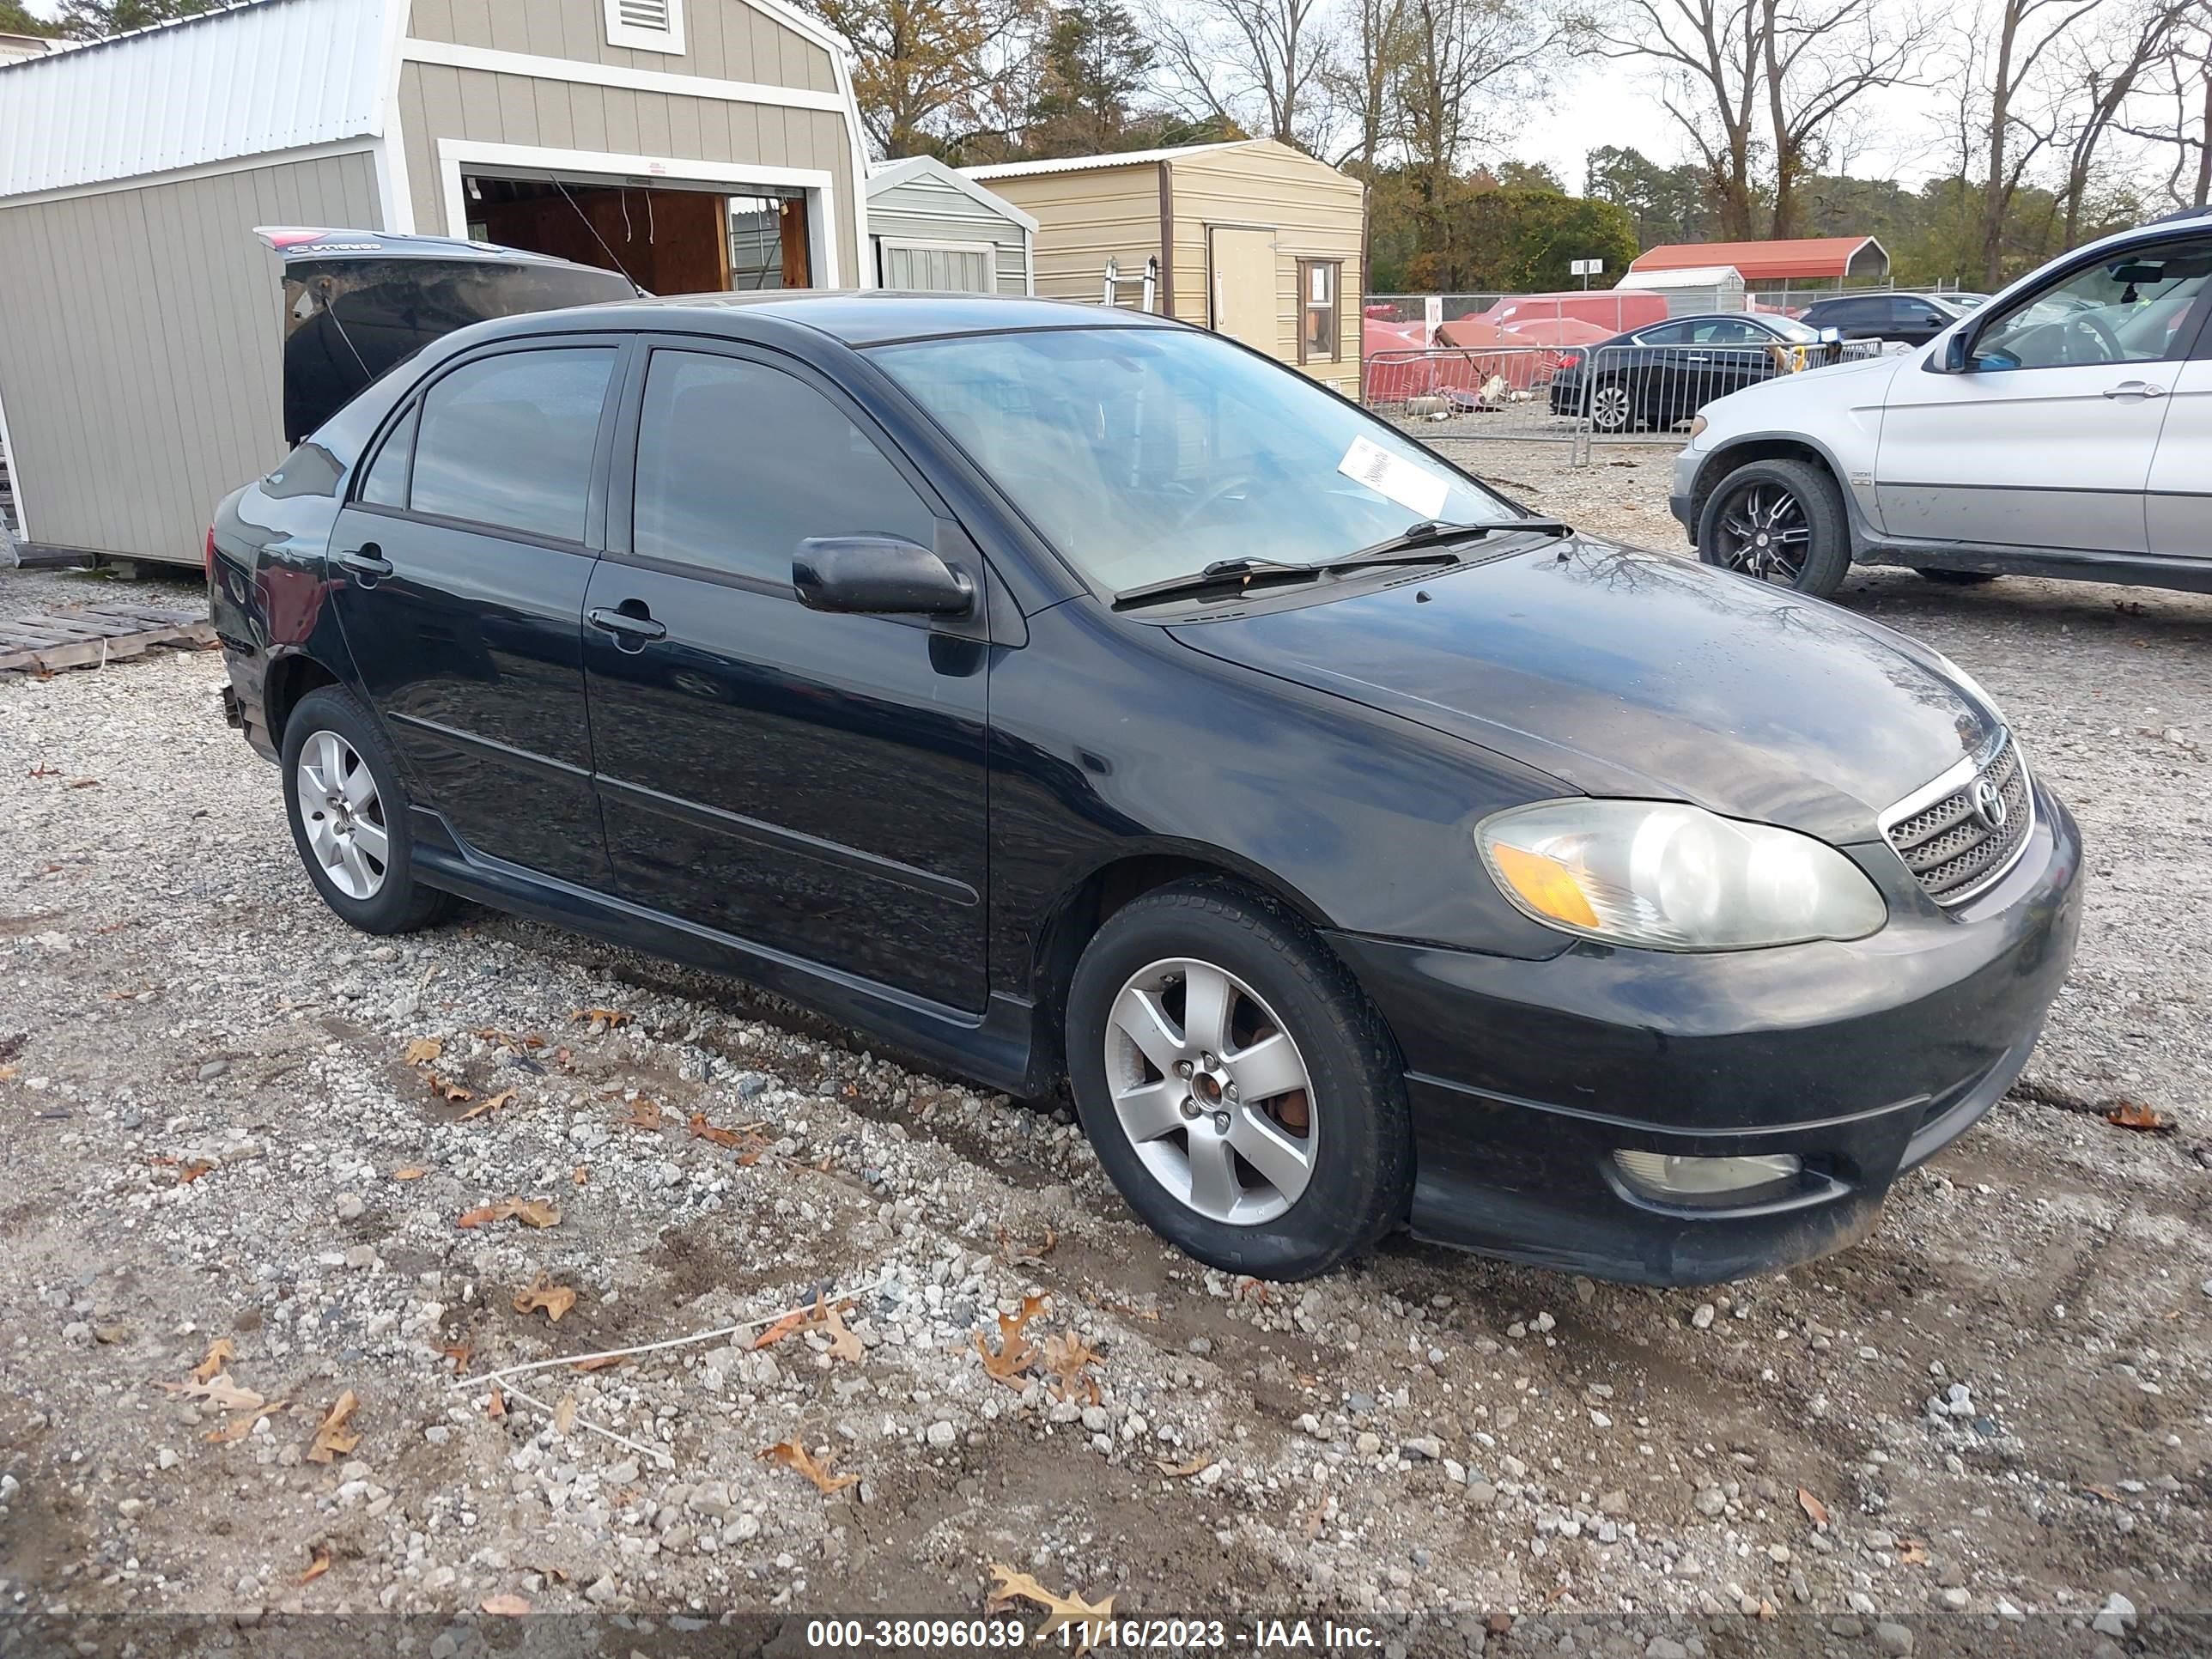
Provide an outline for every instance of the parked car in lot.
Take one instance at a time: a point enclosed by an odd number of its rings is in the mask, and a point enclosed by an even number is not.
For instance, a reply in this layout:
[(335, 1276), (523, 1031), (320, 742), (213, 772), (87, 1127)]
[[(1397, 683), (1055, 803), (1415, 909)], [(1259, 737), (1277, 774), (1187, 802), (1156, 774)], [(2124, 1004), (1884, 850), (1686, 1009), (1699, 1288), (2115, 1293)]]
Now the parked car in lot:
[(1910, 345), (1923, 344), (1970, 309), (1949, 295), (1934, 297), (1910, 294), (1881, 293), (1846, 295), (1815, 301), (1800, 313), (1799, 320), (1814, 328), (1832, 329), (1844, 340), (1877, 340)]
[(1840, 350), (1839, 337), (1778, 314), (1733, 313), (1680, 317), (1624, 333), (1591, 347), (1562, 350), (1550, 381), (1549, 404), (1554, 415), (1588, 416), (1595, 430), (1612, 434), (1638, 426), (1662, 428), (1689, 419), (1703, 404), (1747, 386), (1835, 359)]
[(2054, 261), (1957, 321), (1925, 349), (1745, 390), (1704, 409), (1676, 465), (1669, 505), (1704, 559), (1816, 595), (1832, 593), (1852, 562), (1909, 565), (1936, 579), (1973, 581), (2013, 573), (2212, 591), (2212, 210), (2202, 210), (2105, 239)]
[[(1526, 513), (1352, 404), (1222, 337), (1142, 314), (1025, 300), (871, 294), (607, 305), (484, 322), (430, 344), (337, 412), (268, 477), (226, 499), (210, 533), (211, 603), (246, 738), (279, 763), (289, 826), (313, 888), (340, 918), (373, 933), (423, 927), (458, 895), (746, 977), (824, 1011), (900, 1051), (1028, 1098), (1068, 1086), (1106, 1171), (1144, 1218), (1201, 1261), (1287, 1278), (1327, 1270), (1396, 1227), (1527, 1260), (1654, 1283), (1729, 1278), (1821, 1254), (1866, 1232), (1893, 1179), (1974, 1122), (2019, 1073), (2067, 967), (2079, 918), (2077, 832), (1984, 694), (1937, 653), (1882, 627), (1690, 562), (1609, 546)], [(275, 611), (265, 596), (301, 583), (326, 597)]]

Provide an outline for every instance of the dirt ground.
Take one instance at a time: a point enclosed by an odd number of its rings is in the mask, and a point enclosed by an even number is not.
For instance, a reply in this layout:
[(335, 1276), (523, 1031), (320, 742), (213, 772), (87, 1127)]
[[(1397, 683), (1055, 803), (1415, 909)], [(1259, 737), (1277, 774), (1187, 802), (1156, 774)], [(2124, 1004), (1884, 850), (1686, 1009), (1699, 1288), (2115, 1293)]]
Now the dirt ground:
[[(892, 1065), (853, 1037), (737, 987), (485, 911), (394, 942), (352, 934), (315, 902), (285, 832), (276, 776), (221, 722), (216, 654), (164, 654), (46, 680), (0, 678), (0, 1639), (162, 1646), (131, 1620), (191, 1613), (227, 1642), (311, 1613), (413, 1617), (383, 1651), (513, 1651), (507, 1613), (596, 1613), (595, 1620), (520, 1621), (593, 1651), (645, 1651), (685, 1632), (805, 1652), (804, 1614), (983, 1614), (997, 1565), (1120, 1615), (1224, 1619), (1225, 1650), (1297, 1651), (1248, 1620), (1349, 1620), (1396, 1652), (1638, 1655), (2195, 1652), (2211, 1650), (2212, 1510), (2207, 1326), (2212, 1310), (2212, 972), (2207, 969), (2212, 599), (2021, 580), (1966, 590), (1861, 571), (1841, 601), (1936, 643), (1990, 689), (2085, 830), (2091, 883), (2079, 960), (2027, 1076), (1989, 1120), (1899, 1187), (1875, 1236), (1830, 1261), (1705, 1292), (1627, 1290), (1396, 1242), (1357, 1268), (1297, 1288), (1232, 1282), (1168, 1252), (1121, 1206), (1066, 1115)], [(1591, 470), (1534, 444), (1462, 451), (1528, 502), (1623, 539), (1675, 551), (1663, 449), (1601, 450)], [(0, 614), (90, 595), (89, 577), (3, 572)], [(592, 1370), (501, 1367), (722, 1332)], [(823, 1291), (851, 1310), (752, 1346), (756, 1332)], [(2106, 1121), (2128, 1102), (2168, 1127), (2136, 1133)]]

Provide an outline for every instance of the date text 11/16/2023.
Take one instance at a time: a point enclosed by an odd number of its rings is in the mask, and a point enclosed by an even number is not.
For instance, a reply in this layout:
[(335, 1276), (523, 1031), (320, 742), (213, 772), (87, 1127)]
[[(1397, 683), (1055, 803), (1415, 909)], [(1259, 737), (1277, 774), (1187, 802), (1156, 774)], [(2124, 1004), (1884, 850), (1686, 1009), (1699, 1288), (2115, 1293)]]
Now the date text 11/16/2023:
[(1172, 1618), (1117, 1619), (1109, 1616), (1093, 1620), (1066, 1618), (1049, 1620), (1033, 1630), (1012, 1618), (981, 1620), (810, 1620), (806, 1631), (808, 1649), (817, 1653), (905, 1652), (933, 1654), (1036, 1647), (1100, 1655), (1158, 1650), (1172, 1652), (1222, 1650), (1256, 1653), (1354, 1653), (1382, 1649), (1384, 1636), (1376, 1626), (1310, 1619), (1250, 1619), (1234, 1624), (1223, 1620)]

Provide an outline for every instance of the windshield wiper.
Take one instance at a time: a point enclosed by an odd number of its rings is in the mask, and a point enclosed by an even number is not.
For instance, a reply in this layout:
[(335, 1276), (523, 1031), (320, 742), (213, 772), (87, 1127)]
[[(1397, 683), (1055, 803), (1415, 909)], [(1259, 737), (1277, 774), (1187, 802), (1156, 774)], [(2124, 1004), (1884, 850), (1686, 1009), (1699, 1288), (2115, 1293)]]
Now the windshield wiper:
[(1212, 561), (1200, 570), (1128, 588), (1118, 593), (1114, 602), (1116, 608), (1164, 597), (1224, 586), (1246, 585), (1255, 577), (1316, 579), (1326, 567), (1263, 559), (1235, 558)]
[(1398, 561), (1410, 552), (1455, 542), (1483, 539), (1497, 532), (1561, 535), (1571, 533), (1571, 526), (1558, 520), (1532, 517), (1516, 520), (1476, 523), (1450, 523), (1427, 520), (1413, 524), (1403, 533), (1359, 550), (1342, 559), (1328, 561), (1328, 568)]

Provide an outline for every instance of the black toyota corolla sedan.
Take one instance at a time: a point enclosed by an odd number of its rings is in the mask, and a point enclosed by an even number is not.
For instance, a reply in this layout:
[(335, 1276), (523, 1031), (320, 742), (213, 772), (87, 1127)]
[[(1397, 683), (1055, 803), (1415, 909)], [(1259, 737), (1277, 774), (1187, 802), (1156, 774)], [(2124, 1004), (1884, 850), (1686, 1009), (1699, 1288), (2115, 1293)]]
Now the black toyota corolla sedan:
[(1652, 1283), (1720, 1279), (1801, 1261), (1866, 1234), (1892, 1182), (1988, 1110), (2020, 1072), (2068, 966), (2080, 914), (2077, 832), (1985, 694), (1938, 653), (1851, 614), (1717, 570), (1594, 540), (1529, 513), (1306, 378), (1212, 333), (1148, 316), (1035, 301), (866, 294), (618, 304), (501, 319), (455, 332), (382, 377), (221, 509), (210, 541), (214, 609), (246, 737), (280, 766), (291, 829), (314, 889), (349, 923), (375, 933), (423, 927), (459, 896), (737, 975), (806, 1003), (921, 1060), (1027, 1098), (1068, 1086), (1106, 1170), (1142, 1218), (1193, 1255), (1225, 1269), (1287, 1279), (1328, 1270), (1395, 1228), (1534, 1262)]

